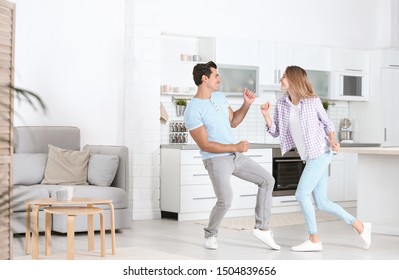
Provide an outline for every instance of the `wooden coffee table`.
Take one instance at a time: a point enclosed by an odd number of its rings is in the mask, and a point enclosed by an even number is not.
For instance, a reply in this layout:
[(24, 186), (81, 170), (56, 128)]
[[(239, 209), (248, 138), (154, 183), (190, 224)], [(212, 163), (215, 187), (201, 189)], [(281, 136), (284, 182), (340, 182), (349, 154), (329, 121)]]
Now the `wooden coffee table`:
[[(95, 214), (100, 214), (100, 223), (101, 245), (101, 257), (105, 257), (105, 237), (104, 214), (103, 209), (97, 207), (77, 206), (56, 206), (52, 207), (48, 207), (44, 208), (45, 216), (45, 253), (48, 257), (51, 253), (51, 239), (52, 219), (52, 215), (67, 215), (67, 260), (74, 260), (74, 236), (75, 234), (74, 229), (75, 217), (79, 215), (85, 215), (92, 219)], [(89, 251), (94, 249), (94, 227), (88, 230)]]
[[(112, 200), (108, 199), (86, 198), (74, 198), (70, 201), (59, 201), (55, 199), (51, 198), (46, 198), (42, 199), (39, 199), (27, 201), (25, 202), (26, 208), (26, 228), (25, 249), (25, 253), (29, 255), (30, 247), (29, 245), (30, 241), (30, 237), (31, 219), (32, 221), (32, 259), (38, 259), (39, 255), (39, 216), (38, 216), (40, 208), (52, 206), (61, 206), (84, 205), (87, 207), (92, 207), (95, 205), (108, 205), (110, 212), (111, 233), (112, 247), (112, 255), (115, 255), (115, 232), (114, 209), (113, 205)], [(92, 215), (88, 215), (88, 234), (94, 234), (93, 227), (94, 229), (94, 224)], [(89, 241), (89, 250), (94, 247), (94, 243)], [(89, 236), (89, 240), (94, 240), (95, 237)]]

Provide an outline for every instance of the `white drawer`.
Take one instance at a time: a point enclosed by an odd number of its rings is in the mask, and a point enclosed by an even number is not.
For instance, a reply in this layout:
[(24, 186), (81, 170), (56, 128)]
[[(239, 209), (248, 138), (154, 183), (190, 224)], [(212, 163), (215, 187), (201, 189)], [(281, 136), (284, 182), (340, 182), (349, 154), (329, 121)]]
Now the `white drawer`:
[(251, 149), (244, 153), (244, 154), (251, 158), (255, 161), (261, 163), (272, 162), (272, 149)]
[(232, 204), (231, 209), (244, 209), (253, 208), (254, 210), (256, 203), (256, 198), (258, 190), (258, 186), (254, 184), (249, 184), (246, 186), (235, 186), (234, 189), (234, 198)]
[(181, 164), (184, 165), (193, 165), (197, 164), (199, 165), (203, 165), (202, 157), (201, 156), (199, 150), (184, 150), (182, 151), (181, 152)]
[(180, 211), (181, 213), (202, 212), (210, 212), (214, 206), (217, 200), (211, 185), (199, 185), (197, 186), (183, 186), (181, 189), (181, 204)]
[[(209, 177), (208, 172), (205, 168), (203, 164), (199, 165), (181, 165), (181, 185), (192, 185), (207, 184), (211, 184), (211, 181)], [(231, 180), (231, 184), (235, 186), (236, 185), (242, 185), (253, 184), (232, 175)], [(261, 163), (259, 164), (271, 173), (272, 171), (272, 163)]]
[(277, 197), (273, 197), (273, 206), (286, 206), (299, 205), (298, 201), (296, 200), (295, 196), (275, 196)]
[(196, 185), (207, 184), (211, 184), (211, 181), (209, 177), (208, 172), (205, 168), (203, 164), (199, 165), (182, 165), (181, 168), (181, 185)]
[[(272, 150), (270, 149), (250, 149), (250, 150), (244, 153), (246, 155), (251, 158), (255, 161), (261, 163), (266, 163), (272, 162)], [(181, 152), (181, 163), (182, 165), (186, 165), (203, 164), (203, 162), (200, 154), (198, 150), (184, 150), (182, 151)]]

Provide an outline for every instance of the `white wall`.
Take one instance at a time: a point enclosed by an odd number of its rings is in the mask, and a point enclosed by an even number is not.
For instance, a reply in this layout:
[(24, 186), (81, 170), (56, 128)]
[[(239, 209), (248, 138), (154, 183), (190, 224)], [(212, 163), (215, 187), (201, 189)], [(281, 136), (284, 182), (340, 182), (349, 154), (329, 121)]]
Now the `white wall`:
[(177, 0), (162, 1), (162, 29), (167, 32), (208, 36), (225, 36), (262, 39), (272, 41), (309, 44), (366, 49), (389, 47), (390, 41), (391, 20), (390, 0), (262, 0), (220, 0), (216, 1), (210, 0), (197, 1)]
[(31, 109), (26, 103), (16, 102), (16, 110), (15, 125), (72, 125), (81, 128), (81, 144), (121, 144), (123, 140), (122, 133), (124, 74), (124, 44), (125, 26), (124, 0), (29, 0), (13, 0), (16, 4), (15, 85), (38, 93), (48, 106), (48, 113), (44, 115)]

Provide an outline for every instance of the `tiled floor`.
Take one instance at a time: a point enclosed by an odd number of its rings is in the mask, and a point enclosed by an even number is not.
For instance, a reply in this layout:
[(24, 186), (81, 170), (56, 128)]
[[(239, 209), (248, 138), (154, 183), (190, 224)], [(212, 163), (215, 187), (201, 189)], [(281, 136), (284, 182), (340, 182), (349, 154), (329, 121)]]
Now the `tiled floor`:
[[(132, 221), (132, 228), (116, 232), (116, 255), (110, 255), (110, 234), (107, 234), (107, 254), (105, 258), (100, 257), (98, 251), (87, 252), (87, 234), (75, 234), (75, 259), (108, 260), (144, 260), (158, 259), (224, 260), (356, 260), (399, 260), (399, 236), (372, 234), (372, 244), (369, 250), (362, 250), (360, 239), (351, 227), (340, 221), (333, 221), (318, 223), (319, 231), (323, 244), (323, 252), (290, 252), (290, 247), (305, 241), (307, 237), (305, 224), (274, 227), (273, 229), (275, 240), (283, 248), (279, 251), (269, 250), (257, 239), (253, 236), (251, 230), (236, 230), (220, 228), (218, 240), (219, 250), (206, 250), (203, 246), (203, 226), (192, 222), (180, 222), (168, 219), (140, 221)], [(53, 242), (52, 256), (44, 257), (44, 236), (40, 235), (40, 259), (66, 259), (66, 235), (53, 234), (52, 238)], [(14, 259), (19, 260), (31, 259), (31, 255), (24, 255), (24, 235), (19, 235), (14, 238), (13, 248), (14, 252)], [(99, 235), (96, 233), (96, 248), (99, 249)]]

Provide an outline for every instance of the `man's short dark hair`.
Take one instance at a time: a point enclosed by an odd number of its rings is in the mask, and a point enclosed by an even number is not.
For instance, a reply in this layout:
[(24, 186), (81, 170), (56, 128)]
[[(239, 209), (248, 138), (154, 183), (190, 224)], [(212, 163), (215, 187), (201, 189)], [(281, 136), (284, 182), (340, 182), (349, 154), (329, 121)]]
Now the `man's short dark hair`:
[(206, 63), (200, 63), (196, 65), (193, 69), (193, 79), (196, 85), (199, 86), (202, 82), (202, 76), (205, 75), (209, 78), (212, 72), (211, 73), (211, 68), (213, 68), (217, 69), (217, 65), (212, 61), (210, 61)]

